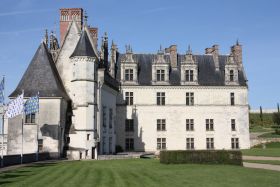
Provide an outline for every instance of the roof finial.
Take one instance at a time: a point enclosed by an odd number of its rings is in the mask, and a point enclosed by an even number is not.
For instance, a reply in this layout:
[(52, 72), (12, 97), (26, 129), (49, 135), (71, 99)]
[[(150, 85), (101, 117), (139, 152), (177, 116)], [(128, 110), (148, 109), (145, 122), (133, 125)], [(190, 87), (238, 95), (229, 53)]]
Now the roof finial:
[(158, 52), (160, 54), (164, 53), (163, 48), (162, 50), (162, 45), (160, 43), (160, 48)]
[(187, 53), (188, 55), (192, 54), (192, 51), (189, 43)]
[(44, 42), (47, 47), (48, 47), (48, 30), (46, 28), (45, 33), (45, 35)]
[(88, 18), (87, 13), (88, 12), (84, 11), (84, 24), (87, 25), (87, 20)]
[(237, 45), (239, 45), (239, 39), (237, 37), (236, 44)]

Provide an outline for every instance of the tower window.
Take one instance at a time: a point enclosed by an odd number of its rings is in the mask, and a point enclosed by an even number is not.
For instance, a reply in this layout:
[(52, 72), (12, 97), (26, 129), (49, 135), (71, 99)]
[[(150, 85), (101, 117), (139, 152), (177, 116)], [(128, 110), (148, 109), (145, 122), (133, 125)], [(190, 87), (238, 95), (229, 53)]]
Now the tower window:
[(231, 129), (232, 131), (236, 131), (236, 126), (235, 119), (231, 119)]
[(232, 106), (235, 105), (235, 97), (233, 92), (231, 93), (230, 94), (230, 101)]
[(232, 70), (230, 70), (230, 80), (231, 82), (234, 81), (234, 71)]
[(157, 81), (165, 81), (165, 70), (157, 70)]

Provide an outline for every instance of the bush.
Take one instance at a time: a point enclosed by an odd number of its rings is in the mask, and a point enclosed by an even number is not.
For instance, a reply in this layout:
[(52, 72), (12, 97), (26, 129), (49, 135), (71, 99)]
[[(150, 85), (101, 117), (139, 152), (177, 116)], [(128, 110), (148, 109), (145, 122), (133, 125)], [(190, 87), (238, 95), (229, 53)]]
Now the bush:
[(242, 159), (242, 155), (241, 151), (235, 151), (215, 150), (210, 150), (212, 151), (206, 150), (185, 150), (183, 151), (161, 151), (160, 154), (160, 163), (169, 164), (180, 164), (185, 163), (192, 164), (196, 163), (197, 164), (222, 164), (239, 165), (243, 166)]
[(116, 145), (115, 151), (116, 153), (123, 152), (123, 148), (119, 145)]

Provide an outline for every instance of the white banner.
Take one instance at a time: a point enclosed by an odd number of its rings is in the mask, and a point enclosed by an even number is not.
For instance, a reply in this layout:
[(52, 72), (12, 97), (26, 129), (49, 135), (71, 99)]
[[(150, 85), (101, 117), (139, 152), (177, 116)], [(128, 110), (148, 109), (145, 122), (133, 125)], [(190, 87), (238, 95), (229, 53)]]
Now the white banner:
[(12, 118), (23, 113), (24, 103), (23, 94), (20, 95), (15, 99), (10, 102), (9, 103), (7, 106), (6, 116), (9, 118)]

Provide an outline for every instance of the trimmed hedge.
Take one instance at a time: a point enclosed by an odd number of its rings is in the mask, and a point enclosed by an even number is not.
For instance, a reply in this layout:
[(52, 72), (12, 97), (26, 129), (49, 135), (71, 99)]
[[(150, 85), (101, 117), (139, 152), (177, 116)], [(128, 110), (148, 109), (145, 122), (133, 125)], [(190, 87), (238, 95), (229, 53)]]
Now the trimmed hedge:
[(216, 150), (184, 150), (182, 151), (161, 151), (160, 154), (160, 163), (169, 164), (180, 164), (184, 163), (193, 164), (223, 164), (238, 165), (242, 166), (243, 164), (242, 159), (242, 155), (241, 151), (236, 151)]

